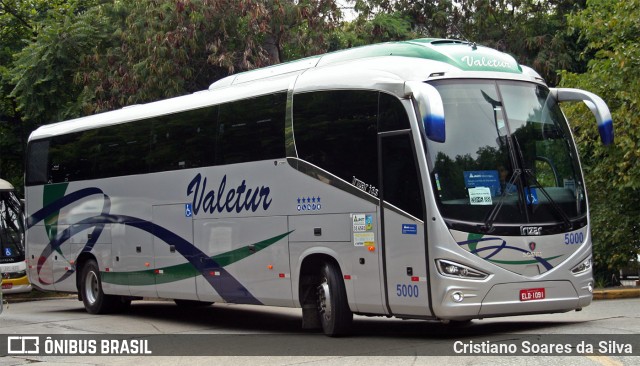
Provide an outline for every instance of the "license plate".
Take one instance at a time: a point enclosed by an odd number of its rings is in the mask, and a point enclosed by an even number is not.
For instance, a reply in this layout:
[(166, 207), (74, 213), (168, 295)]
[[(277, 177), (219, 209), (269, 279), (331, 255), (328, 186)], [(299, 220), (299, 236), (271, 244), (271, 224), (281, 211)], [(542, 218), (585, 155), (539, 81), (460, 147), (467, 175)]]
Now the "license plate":
[(11, 289), (13, 285), (12, 283), (8, 283), (6, 284), (2, 284), (2, 289)]
[(520, 292), (520, 301), (524, 301), (539, 300), (545, 299), (545, 288), (535, 288), (531, 289), (521, 289)]

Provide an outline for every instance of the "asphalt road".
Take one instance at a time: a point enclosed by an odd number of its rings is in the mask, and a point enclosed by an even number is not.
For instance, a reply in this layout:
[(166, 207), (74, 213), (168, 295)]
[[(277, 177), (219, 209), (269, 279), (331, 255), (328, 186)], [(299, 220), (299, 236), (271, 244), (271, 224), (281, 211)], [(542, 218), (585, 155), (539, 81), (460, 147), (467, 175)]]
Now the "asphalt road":
[[(11, 304), (0, 315), (0, 332), (1, 336), (37, 334), (92, 339), (105, 338), (150, 339), (154, 355), (175, 355), (171, 356), (53, 356), (9, 355), (0, 348), (0, 365), (20, 365), (32, 363), (61, 364), (99, 364), (116, 365), (145, 364), (192, 365), (196, 364), (253, 365), (389, 365), (460, 365), (526, 365), (547, 362), (565, 365), (640, 365), (640, 299), (599, 300), (580, 312), (476, 320), (464, 327), (436, 322), (379, 318), (356, 317), (351, 337), (335, 339), (300, 329), (301, 311), (296, 309), (219, 304), (204, 308), (184, 310), (167, 301), (151, 301), (135, 302), (127, 314), (90, 316), (76, 299), (55, 299)], [(544, 349), (537, 353), (535, 347), (551, 347), (568, 343), (582, 338), (597, 349), (594, 354), (544, 356)], [(466, 347), (514, 344), (521, 355), (526, 341), (528, 354), (516, 356), (510, 354), (486, 356), (472, 350), (465, 355), (457, 355), (453, 347), (460, 351)], [(601, 341), (605, 347), (630, 344), (632, 351), (627, 355), (628, 347), (620, 352), (598, 351)]]

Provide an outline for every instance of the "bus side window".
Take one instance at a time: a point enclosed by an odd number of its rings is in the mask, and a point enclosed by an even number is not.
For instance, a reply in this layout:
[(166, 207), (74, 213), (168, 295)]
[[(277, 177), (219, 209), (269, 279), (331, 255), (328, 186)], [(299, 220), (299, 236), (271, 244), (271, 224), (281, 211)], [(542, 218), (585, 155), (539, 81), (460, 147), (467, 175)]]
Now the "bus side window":
[(48, 180), (48, 162), (49, 140), (33, 141), (29, 146), (28, 153), (29, 158), (27, 160), (26, 185), (46, 184)]
[(149, 159), (150, 172), (156, 172), (210, 166), (215, 165), (215, 145), (218, 106), (213, 106), (159, 117), (152, 120), (152, 126), (151, 147)]
[(418, 168), (412, 146), (414, 146), (409, 133), (383, 137), (381, 148), (383, 172), (383, 200), (424, 221), (423, 207), (422, 203), (423, 201), (420, 186), (420, 179), (418, 173)]
[[(377, 126), (378, 92), (358, 90), (342, 90), (302, 93), (294, 96), (293, 111), (294, 135), (299, 158), (317, 166), (341, 178), (351, 184), (356, 179), (367, 184), (367, 187), (378, 187), (377, 144)], [(377, 196), (377, 189), (368, 191)]]
[(227, 164), (283, 158), (286, 156), (285, 149), (285, 132), (286, 92), (276, 93), (224, 104), (220, 106), (218, 134), (218, 164)]
[(383, 132), (401, 130), (410, 129), (407, 113), (399, 99), (391, 95), (383, 93), (380, 93), (379, 106), (379, 132)]

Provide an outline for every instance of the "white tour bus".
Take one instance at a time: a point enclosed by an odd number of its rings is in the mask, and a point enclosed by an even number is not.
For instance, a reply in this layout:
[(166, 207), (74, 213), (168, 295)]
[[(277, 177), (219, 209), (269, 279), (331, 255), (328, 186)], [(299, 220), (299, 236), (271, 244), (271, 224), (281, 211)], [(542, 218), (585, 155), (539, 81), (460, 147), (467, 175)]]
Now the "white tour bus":
[(0, 302), (3, 294), (27, 292), (31, 292), (31, 286), (28, 279), (25, 260), (24, 237), (24, 220), (23, 207), (22, 203), (16, 194), (12, 184), (0, 178), (0, 273), (1, 279)]
[(90, 314), (122, 310), (134, 299), (145, 297), (170, 298), (183, 307), (222, 302), (302, 308), (302, 325), (307, 328), (321, 327), (329, 336), (346, 333), (355, 314), (458, 321), (499, 316), (576, 311), (591, 303), (593, 286), (588, 207), (581, 169), (571, 131), (557, 102), (583, 100), (594, 113), (604, 144), (614, 140), (610, 111), (600, 97), (582, 90), (549, 88), (533, 69), (518, 64), (510, 55), (458, 40), (421, 39), (350, 49), (229, 76), (198, 93), (40, 127), (29, 138), (26, 179), (27, 219), (27, 255), (31, 283), (42, 289), (77, 293)]

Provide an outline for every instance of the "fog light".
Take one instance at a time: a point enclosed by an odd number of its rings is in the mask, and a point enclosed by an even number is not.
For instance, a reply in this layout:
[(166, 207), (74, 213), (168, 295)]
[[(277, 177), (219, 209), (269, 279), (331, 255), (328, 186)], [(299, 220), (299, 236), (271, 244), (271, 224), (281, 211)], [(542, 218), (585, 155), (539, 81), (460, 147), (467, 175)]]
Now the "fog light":
[(451, 296), (452, 300), (457, 303), (462, 302), (464, 299), (464, 294), (461, 292), (457, 291), (451, 294)]
[(593, 283), (591, 282), (590, 281), (587, 285), (587, 290), (591, 293), (593, 293), (594, 287), (593, 288)]

